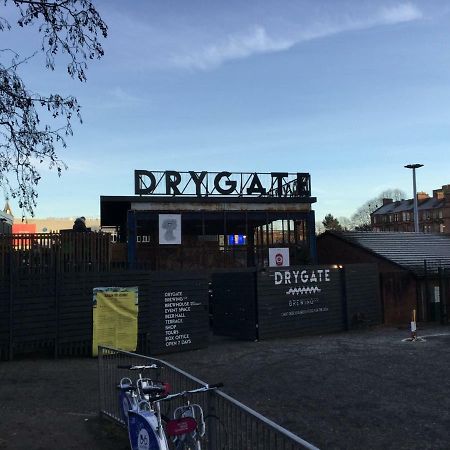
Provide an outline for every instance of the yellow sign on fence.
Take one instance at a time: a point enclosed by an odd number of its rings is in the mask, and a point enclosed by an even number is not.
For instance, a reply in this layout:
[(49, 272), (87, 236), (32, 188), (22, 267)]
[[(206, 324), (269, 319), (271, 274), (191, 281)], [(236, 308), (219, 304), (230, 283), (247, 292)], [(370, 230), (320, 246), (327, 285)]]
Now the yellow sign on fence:
[(130, 351), (135, 351), (137, 346), (138, 322), (138, 287), (100, 287), (93, 290), (93, 356), (97, 356), (98, 352), (98, 345), (102, 345)]

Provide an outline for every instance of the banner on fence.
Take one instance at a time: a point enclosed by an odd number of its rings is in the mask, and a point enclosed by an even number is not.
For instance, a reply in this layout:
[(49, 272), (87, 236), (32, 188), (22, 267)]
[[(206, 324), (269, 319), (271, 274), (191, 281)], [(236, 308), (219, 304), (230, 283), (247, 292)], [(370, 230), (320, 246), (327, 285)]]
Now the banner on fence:
[(98, 352), (98, 345), (112, 347), (130, 351), (135, 351), (137, 346), (138, 322), (138, 287), (99, 287), (93, 289), (93, 356), (97, 356)]

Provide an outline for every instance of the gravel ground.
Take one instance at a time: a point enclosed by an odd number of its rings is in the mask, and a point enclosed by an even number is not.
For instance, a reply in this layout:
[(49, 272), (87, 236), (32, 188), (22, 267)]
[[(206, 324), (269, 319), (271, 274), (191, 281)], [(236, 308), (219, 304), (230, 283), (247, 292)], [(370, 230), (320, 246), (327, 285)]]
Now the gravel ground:
[[(210, 383), (220, 381), (225, 383), (224, 391), (322, 449), (449, 449), (450, 405), (450, 328), (438, 326), (419, 330), (423, 335), (440, 335), (427, 338), (425, 342), (402, 342), (409, 331), (383, 327), (355, 332), (258, 342), (242, 342), (214, 337), (208, 349), (163, 356), (166, 360)], [(126, 435), (123, 430), (97, 418), (97, 362), (92, 359), (68, 359), (54, 360), (29, 358), (11, 362), (0, 362), (0, 449), (104, 449), (112, 450), (127, 449)]]

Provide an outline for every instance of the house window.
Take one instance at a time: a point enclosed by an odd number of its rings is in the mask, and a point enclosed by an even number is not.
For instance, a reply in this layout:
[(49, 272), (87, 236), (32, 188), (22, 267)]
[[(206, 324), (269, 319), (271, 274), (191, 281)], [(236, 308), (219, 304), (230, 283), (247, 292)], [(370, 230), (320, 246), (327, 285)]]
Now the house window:
[(439, 218), (443, 218), (443, 212), (441, 208), (439, 211), (439, 215), (438, 216)]

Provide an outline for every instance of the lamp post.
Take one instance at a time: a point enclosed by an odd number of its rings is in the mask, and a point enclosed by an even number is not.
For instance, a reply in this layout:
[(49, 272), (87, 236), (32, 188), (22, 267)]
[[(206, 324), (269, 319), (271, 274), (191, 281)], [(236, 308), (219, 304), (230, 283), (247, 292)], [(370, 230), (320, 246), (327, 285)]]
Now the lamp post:
[(405, 168), (412, 169), (413, 171), (413, 183), (414, 215), (414, 232), (419, 232), (419, 224), (418, 209), (418, 205), (416, 187), (416, 169), (423, 167), (423, 164), (410, 164), (404, 166)]

